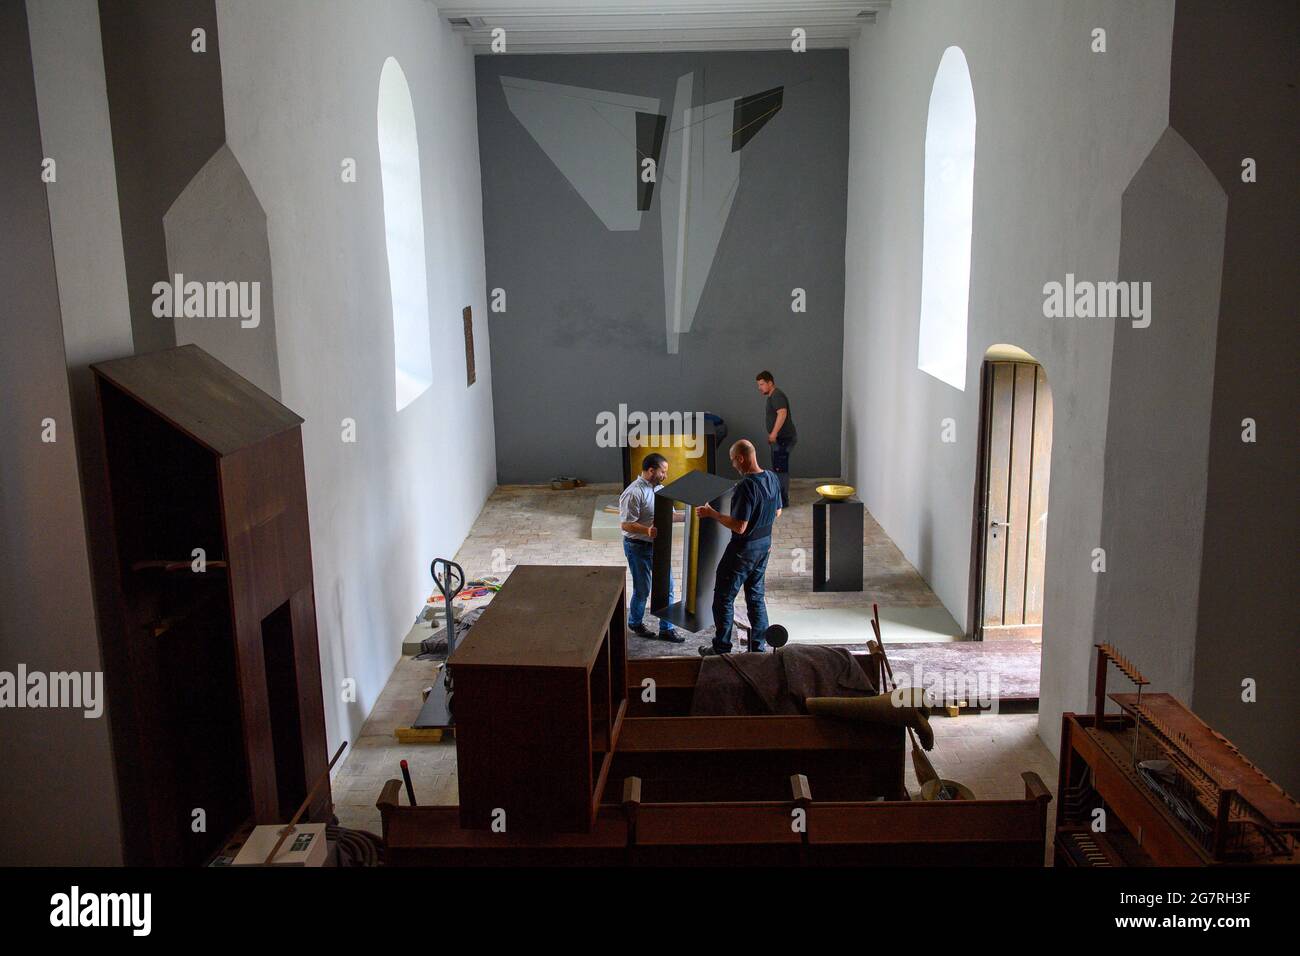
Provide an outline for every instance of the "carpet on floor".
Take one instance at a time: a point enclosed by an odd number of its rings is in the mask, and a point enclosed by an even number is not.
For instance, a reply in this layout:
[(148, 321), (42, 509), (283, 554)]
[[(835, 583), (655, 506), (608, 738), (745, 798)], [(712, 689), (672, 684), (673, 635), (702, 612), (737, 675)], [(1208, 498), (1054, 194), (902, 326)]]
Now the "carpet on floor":
[(1041, 644), (1026, 640), (1000, 640), (980, 642), (886, 644), (885, 649), (896, 678), (906, 672), (913, 686), (926, 687), (941, 680), (944, 687), (966, 687), (981, 696), (990, 691), (1001, 701), (1036, 701), (1039, 696)]

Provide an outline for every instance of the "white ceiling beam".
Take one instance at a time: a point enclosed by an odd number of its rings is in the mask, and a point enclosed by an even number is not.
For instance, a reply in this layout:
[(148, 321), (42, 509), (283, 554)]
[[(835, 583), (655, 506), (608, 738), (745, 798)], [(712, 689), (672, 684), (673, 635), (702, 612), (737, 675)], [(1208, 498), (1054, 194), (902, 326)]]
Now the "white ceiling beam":
[(583, 32), (678, 29), (724, 29), (763, 27), (779, 27), (787, 30), (796, 25), (810, 29), (819, 27), (834, 26), (856, 30), (863, 24), (863, 19), (830, 13), (819, 13), (802, 16), (775, 13), (741, 18), (725, 14), (713, 14), (690, 17), (651, 16), (642, 14), (616, 17), (586, 17), (569, 15), (553, 17), (524, 16), (505, 18), (482, 18), (480, 29), (489, 29), (494, 26), (503, 26), (510, 32)]
[[(527, 33), (507, 32), (507, 49), (523, 43), (539, 43), (562, 44), (569, 42), (601, 42), (626, 43), (641, 40), (647, 43), (673, 42), (679, 40), (698, 40), (702, 42), (724, 43), (733, 40), (746, 42), (763, 41), (778, 41), (788, 46), (791, 38), (788, 30), (768, 27), (758, 28), (743, 27), (723, 30), (659, 30), (601, 31), (598, 36), (563, 32), (538, 31)], [(808, 39), (847, 39), (857, 34), (841, 28), (809, 28), (807, 35)], [(474, 31), (467, 35), (476, 43), (489, 44), (492, 38), (490, 31)]]
[[(778, 44), (771, 41), (732, 41), (722, 45), (716, 41), (678, 40), (671, 43), (658, 43), (639, 40), (625, 43), (575, 41), (562, 44), (519, 44), (511, 46), (507, 52), (516, 55), (603, 53), (727, 52), (770, 52), (788, 49), (788, 44)], [(807, 45), (808, 50), (833, 49), (846, 49), (850, 47), (852, 39), (810, 40)], [(467, 43), (475, 55), (495, 55), (488, 44)]]
[(891, 0), (753, 0), (559, 0), (451, 0), (438, 6), (439, 14), (445, 18), (461, 17), (560, 16), (610, 16), (656, 14), (689, 16), (703, 14), (745, 15), (771, 13), (800, 15), (805, 13), (834, 12), (855, 16), (860, 12), (887, 9)]
[(507, 53), (744, 50), (772, 50), (788, 48), (794, 28), (805, 29), (808, 48), (841, 48), (849, 46), (863, 26), (874, 21), (876, 11), (887, 8), (891, 0), (666, 0), (475, 0), (455, 0), (438, 8), (476, 53), (489, 52), (494, 28), (505, 29)]

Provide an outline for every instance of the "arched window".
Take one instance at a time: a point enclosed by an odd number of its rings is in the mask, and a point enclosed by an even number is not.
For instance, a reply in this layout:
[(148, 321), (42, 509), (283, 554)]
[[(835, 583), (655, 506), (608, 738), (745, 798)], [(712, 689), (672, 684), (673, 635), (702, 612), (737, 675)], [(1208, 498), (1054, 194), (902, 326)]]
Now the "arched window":
[(379, 85), (377, 121), (386, 246), (392, 305), (397, 411), (403, 409), (432, 385), (428, 296), (419, 151), (413, 106), (407, 81), (398, 62), (390, 56), (383, 65)]
[(959, 46), (946, 48), (936, 73), (929, 102), (925, 148), (922, 285), (917, 368), (963, 391), (966, 382), (967, 326), (971, 253), (976, 116), (974, 98), (967, 62)]

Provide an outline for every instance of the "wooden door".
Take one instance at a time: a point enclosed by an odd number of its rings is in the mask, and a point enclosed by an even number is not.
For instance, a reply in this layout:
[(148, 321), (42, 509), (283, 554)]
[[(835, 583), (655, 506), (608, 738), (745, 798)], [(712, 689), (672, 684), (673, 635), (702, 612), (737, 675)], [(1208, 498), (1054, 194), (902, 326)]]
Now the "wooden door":
[(977, 565), (978, 636), (985, 640), (1010, 637), (1041, 639), (1045, 552), (1052, 423), (1052, 398), (1041, 366), (1029, 362), (986, 361), (983, 374), (981, 484), (979, 499)]

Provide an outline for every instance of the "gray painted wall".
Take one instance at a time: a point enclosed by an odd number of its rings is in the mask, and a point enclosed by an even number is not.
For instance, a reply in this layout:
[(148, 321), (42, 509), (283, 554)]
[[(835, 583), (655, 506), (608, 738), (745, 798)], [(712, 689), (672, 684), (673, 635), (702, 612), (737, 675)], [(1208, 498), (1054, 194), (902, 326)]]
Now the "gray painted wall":
[[(840, 472), (840, 411), (848, 120), (847, 56), (844, 52), (535, 56), (481, 56), (476, 58), (487, 287), (505, 289), (507, 312), (490, 316), (498, 477), (503, 483), (544, 481), (560, 473), (609, 482), (619, 477), (619, 452), (595, 446), (596, 415), (624, 404), (640, 411), (711, 411), (727, 419), (731, 435), (763, 440), (764, 401), (754, 386), (754, 374), (768, 367), (790, 397), (800, 440), (792, 456), (793, 474), (836, 477)], [(783, 106), (741, 151), (739, 187), (690, 331), (681, 336), (678, 355), (666, 349), (660, 182), (637, 231), (609, 231), (508, 108), (499, 77), (508, 76), (656, 98), (664, 115), (671, 113), (678, 77), (694, 71), (696, 106), (785, 86)], [(791, 290), (807, 290), (807, 313), (791, 312)]]

